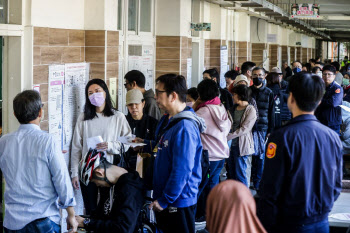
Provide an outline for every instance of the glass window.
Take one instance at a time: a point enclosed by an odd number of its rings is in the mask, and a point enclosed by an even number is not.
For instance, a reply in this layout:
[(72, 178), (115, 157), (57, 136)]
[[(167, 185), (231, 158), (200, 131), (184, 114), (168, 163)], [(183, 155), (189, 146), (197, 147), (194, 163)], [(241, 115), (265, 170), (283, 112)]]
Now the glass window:
[(140, 3), (141, 3), (140, 16), (140, 31), (145, 32), (151, 32), (151, 17), (152, 9), (151, 11), (152, 1), (150, 0), (141, 0)]
[(122, 4), (122, 0), (118, 0), (118, 27), (117, 25), (118, 30), (121, 30), (122, 28), (122, 9), (123, 5)]
[(7, 21), (8, 5), (8, 0), (0, 0), (0, 24), (5, 24), (9, 23)]
[(136, 31), (137, 12), (137, 0), (129, 0), (128, 11), (128, 30), (131, 31)]

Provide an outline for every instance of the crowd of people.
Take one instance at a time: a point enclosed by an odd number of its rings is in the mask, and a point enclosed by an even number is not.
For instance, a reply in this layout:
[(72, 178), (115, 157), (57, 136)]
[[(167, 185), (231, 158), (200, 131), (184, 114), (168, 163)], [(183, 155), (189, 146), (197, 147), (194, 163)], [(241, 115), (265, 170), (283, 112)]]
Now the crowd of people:
[[(41, 98), (37, 92), (29, 90), (19, 93), (13, 101), (14, 113), (21, 125), (17, 131), (3, 136), (0, 140), (0, 167), (6, 179), (4, 232), (60, 232), (60, 223), (59, 207), (68, 211), (67, 226), (75, 232), (80, 227), (92, 232), (148, 232), (144, 226), (145, 221), (162, 233), (196, 233), (196, 222), (206, 221), (207, 225), (203, 232), (218, 233), (309, 232), (329, 232), (328, 215), (341, 191), (343, 146), (350, 144), (345, 135), (350, 136), (349, 130), (341, 130), (343, 123), (350, 122), (350, 114), (343, 114), (340, 105), (350, 97), (349, 90), (350, 63), (342, 64), (335, 62), (325, 65), (311, 58), (309, 63), (303, 64), (295, 60), (290, 68), (286, 62), (268, 71), (249, 61), (243, 63), (239, 71), (231, 70), (225, 74), (226, 88), (220, 87), (220, 74), (216, 68), (203, 71), (203, 79), (197, 87), (187, 88), (186, 77), (174, 74), (165, 74), (156, 78), (155, 90), (145, 90), (145, 77), (140, 71), (132, 70), (125, 75), (126, 105), (128, 112), (126, 116), (114, 108), (106, 83), (100, 79), (91, 79), (85, 87), (85, 106), (76, 123), (71, 148), (70, 168), (66, 166), (59, 147), (53, 136), (40, 130), (39, 125), (43, 116)], [(74, 189), (81, 189), (86, 215), (80, 216), (75, 214)], [(128, 137), (141, 146), (131, 147), (118, 141), (120, 137)], [(88, 138), (99, 136), (104, 140), (92, 148), (88, 147)], [(249, 189), (258, 191), (254, 199)], [(145, 211), (146, 200), (151, 200)], [(155, 220), (150, 219), (154, 212)]]

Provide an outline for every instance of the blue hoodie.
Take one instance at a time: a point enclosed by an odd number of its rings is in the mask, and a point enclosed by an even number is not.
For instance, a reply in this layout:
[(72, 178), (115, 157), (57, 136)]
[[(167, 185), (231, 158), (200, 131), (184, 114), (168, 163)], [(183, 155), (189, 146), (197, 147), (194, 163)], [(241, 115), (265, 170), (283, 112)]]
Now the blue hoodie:
[(202, 172), (201, 166), (202, 146), (200, 133), (204, 131), (206, 127), (203, 119), (197, 116), (194, 112), (192, 108), (186, 107), (184, 110), (170, 119), (165, 132), (161, 138), (157, 146), (157, 154), (154, 165), (153, 183), (154, 191), (154, 197), (159, 203), (162, 208), (166, 208), (169, 206), (182, 208), (191, 206), (197, 203), (197, 199), (198, 187), (202, 178), (201, 176)]

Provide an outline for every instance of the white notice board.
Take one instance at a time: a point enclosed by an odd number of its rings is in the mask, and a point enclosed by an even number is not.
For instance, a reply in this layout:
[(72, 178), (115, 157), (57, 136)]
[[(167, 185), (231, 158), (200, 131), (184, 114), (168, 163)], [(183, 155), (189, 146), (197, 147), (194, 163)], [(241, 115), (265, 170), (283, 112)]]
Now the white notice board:
[(228, 70), (228, 53), (227, 46), (221, 46), (220, 51), (220, 84), (221, 88), (225, 88), (226, 86), (226, 84), (224, 76), (225, 74)]

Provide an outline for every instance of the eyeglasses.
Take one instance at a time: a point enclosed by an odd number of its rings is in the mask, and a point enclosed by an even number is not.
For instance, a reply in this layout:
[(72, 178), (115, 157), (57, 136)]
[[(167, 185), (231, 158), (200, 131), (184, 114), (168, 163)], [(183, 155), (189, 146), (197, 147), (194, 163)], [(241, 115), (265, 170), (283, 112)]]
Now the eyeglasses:
[(130, 84), (131, 83), (125, 83), (124, 86), (126, 89), (126, 86)]
[(335, 74), (331, 73), (324, 73), (321, 75), (325, 77), (329, 76), (333, 76)]
[(167, 91), (162, 91), (155, 89), (156, 94), (157, 96), (162, 93), (166, 92)]

